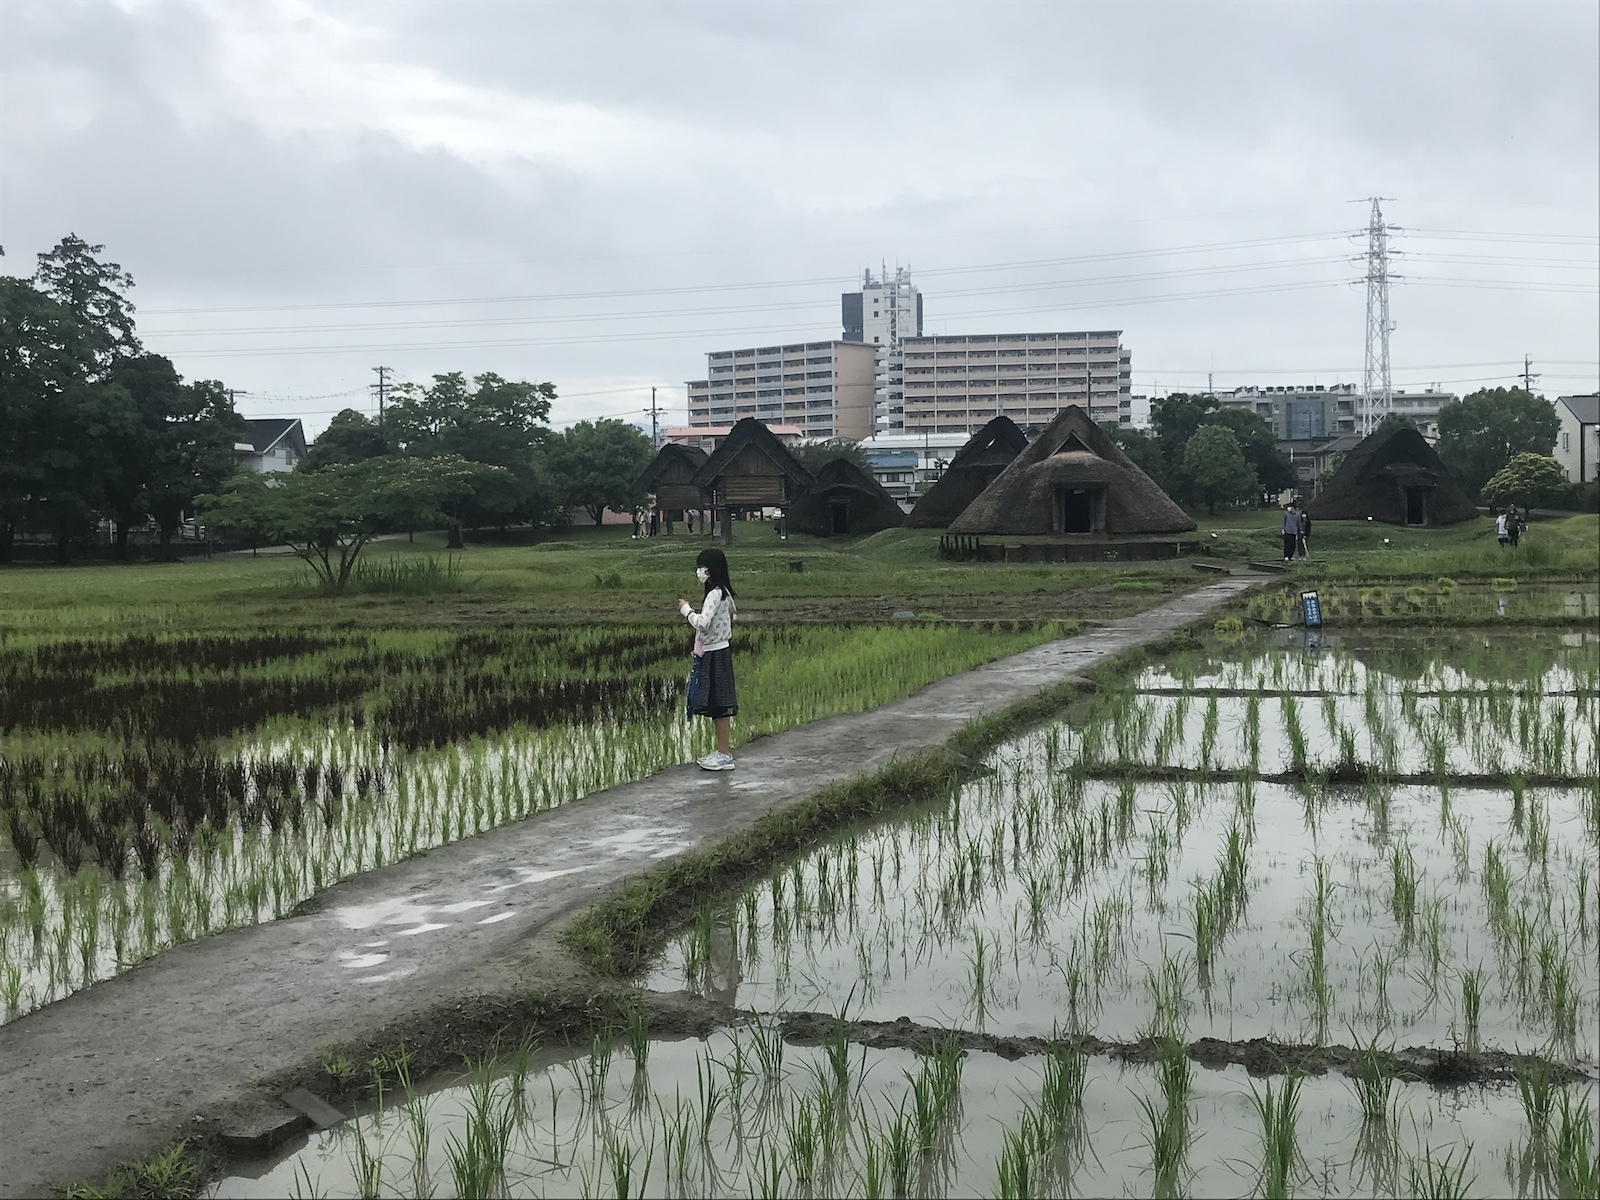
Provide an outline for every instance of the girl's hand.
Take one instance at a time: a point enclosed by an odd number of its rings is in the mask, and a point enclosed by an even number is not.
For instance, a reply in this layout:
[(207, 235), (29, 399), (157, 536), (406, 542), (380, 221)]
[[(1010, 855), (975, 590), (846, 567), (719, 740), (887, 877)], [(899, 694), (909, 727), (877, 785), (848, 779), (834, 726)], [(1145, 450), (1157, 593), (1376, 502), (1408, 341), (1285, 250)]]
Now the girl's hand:
[(680, 597), (677, 601), (677, 609), (681, 612), (682, 608), (689, 604), (686, 600)]

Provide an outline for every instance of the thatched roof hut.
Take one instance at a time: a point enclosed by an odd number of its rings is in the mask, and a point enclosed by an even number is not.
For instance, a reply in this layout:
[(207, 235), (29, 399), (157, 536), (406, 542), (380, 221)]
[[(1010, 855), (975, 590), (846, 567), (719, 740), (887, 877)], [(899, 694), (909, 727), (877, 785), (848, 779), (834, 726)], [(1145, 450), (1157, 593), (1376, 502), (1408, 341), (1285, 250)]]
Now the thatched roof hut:
[(641, 474), (636, 485), (640, 491), (655, 494), (657, 507), (671, 512), (702, 509), (709, 505), (704, 491), (692, 481), (709, 456), (697, 447), (666, 443)]
[(1134, 535), (1170, 533), (1195, 529), (1195, 522), (1156, 485), (1090, 418), (1080, 406), (1065, 407), (1050, 424), (949, 526), (952, 533), (999, 535), (1091, 534), (1099, 535)]
[(788, 526), (792, 531), (822, 537), (867, 534), (902, 525), (906, 516), (893, 498), (874, 478), (846, 459), (838, 458), (830, 461), (821, 468), (815, 480), (786, 511)]
[(736, 423), (721, 443), (696, 472), (690, 482), (704, 491), (715, 506), (738, 508), (787, 507), (813, 480), (812, 475), (782, 444), (762, 422), (753, 418), (744, 418)]
[(1477, 507), (1451, 475), (1436, 452), (1415, 428), (1394, 426), (1372, 433), (1346, 455), (1342, 463), (1307, 507), (1308, 514), (1315, 520), (1363, 520), (1369, 518), (1393, 524), (1426, 525), (1455, 523), (1478, 516)]
[(1027, 445), (1027, 436), (1009, 417), (1002, 415), (990, 420), (963, 445), (940, 477), (918, 501), (904, 522), (908, 528), (942, 528), (950, 525), (1004, 470)]

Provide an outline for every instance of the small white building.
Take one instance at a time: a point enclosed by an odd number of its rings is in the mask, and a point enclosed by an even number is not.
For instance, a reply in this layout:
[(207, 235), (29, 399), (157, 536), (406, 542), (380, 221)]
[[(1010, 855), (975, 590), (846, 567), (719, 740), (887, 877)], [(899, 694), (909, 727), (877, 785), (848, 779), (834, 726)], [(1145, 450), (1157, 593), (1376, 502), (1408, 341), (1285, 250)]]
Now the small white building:
[(969, 438), (967, 433), (914, 433), (895, 431), (879, 433), (859, 443), (871, 466), (874, 479), (907, 508), (936, 481)]
[(307, 445), (301, 420), (293, 418), (244, 419), (245, 433), (234, 445), (237, 466), (260, 473), (291, 472), (307, 453)]
[(1560, 420), (1560, 428), (1553, 454), (1572, 482), (1581, 484), (1600, 479), (1600, 392), (1595, 394), (1559, 396), (1554, 404)]

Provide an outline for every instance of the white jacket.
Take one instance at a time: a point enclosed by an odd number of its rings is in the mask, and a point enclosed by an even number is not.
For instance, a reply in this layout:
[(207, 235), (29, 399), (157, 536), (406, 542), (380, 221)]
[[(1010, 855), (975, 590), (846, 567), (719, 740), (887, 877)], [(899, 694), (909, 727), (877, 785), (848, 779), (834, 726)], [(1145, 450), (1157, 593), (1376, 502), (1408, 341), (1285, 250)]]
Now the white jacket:
[(686, 601), (680, 610), (697, 632), (697, 653), (704, 653), (729, 647), (731, 637), (731, 624), (736, 606), (733, 599), (719, 587), (707, 594), (700, 612), (696, 613)]

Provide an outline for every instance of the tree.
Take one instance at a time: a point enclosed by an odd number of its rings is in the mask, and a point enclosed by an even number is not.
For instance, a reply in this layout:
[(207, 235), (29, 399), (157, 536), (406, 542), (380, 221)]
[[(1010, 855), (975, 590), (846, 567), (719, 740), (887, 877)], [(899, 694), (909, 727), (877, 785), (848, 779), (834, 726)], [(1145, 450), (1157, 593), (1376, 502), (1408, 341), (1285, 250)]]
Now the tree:
[(1416, 424), (1410, 416), (1402, 412), (1389, 411), (1377, 424), (1373, 430), (1375, 434), (1392, 428), (1407, 429), (1417, 429)]
[(1169, 473), (1160, 442), (1152, 434), (1112, 421), (1101, 423), (1101, 428), (1114, 443), (1147, 475), (1159, 486), (1165, 487)]
[(73, 403), (86, 382), (77, 349), (81, 334), (69, 311), (25, 280), (0, 276), (0, 562), (10, 562), (17, 526), (39, 501), (46, 488), (48, 459), (55, 451), (60, 407)]
[(1276, 436), (1270, 424), (1259, 414), (1246, 408), (1225, 407), (1205, 417), (1202, 426), (1221, 426), (1234, 434), (1246, 459), (1254, 469), (1260, 490), (1275, 493), (1294, 487), (1300, 480), (1289, 456), (1278, 448)]
[(580, 421), (549, 443), (547, 461), (552, 480), (563, 503), (584, 508), (599, 526), (606, 507), (618, 512), (630, 509), (642, 499), (636, 481), (655, 454), (650, 441), (635, 425), (615, 419), (603, 418), (596, 421)]
[(104, 251), (104, 245), (91, 245), (75, 234), (68, 234), (51, 251), (38, 254), (34, 283), (39, 290), (62, 305), (77, 322), (83, 339), (82, 345), (92, 376), (105, 377), (117, 361), (137, 354), (142, 350), (135, 331), (134, 310), (125, 293), (135, 285), (132, 276), (118, 264), (99, 261), (97, 256)]
[(553, 383), (510, 382), (491, 372), (475, 376), (470, 387), (461, 372), (435, 375), (429, 387), (406, 383), (397, 388), (383, 431), (390, 447), (414, 457), (458, 456), (464, 459), (502, 468), (502, 473), (486, 480), (472, 493), (454, 500), (448, 512), (449, 546), (460, 548), (462, 526), (504, 525), (516, 521), (536, 522), (550, 519), (558, 501), (539, 459), (550, 432), (546, 425), (555, 391)]
[(845, 459), (870, 476), (872, 467), (858, 441), (846, 438), (831, 438), (804, 442), (793, 448), (794, 457), (815, 477), (825, 465), (837, 459)]
[(503, 474), (503, 469), (470, 462), (454, 454), (424, 459), (390, 455), (354, 464), (335, 465), (318, 472), (264, 475), (246, 470), (237, 471), (223, 493), (203, 496), (198, 500), (208, 521), (218, 527), (251, 533), (287, 545), (310, 566), (326, 590), (342, 593), (364, 548), (376, 534), (386, 529), (434, 525), (445, 520), (445, 505)]
[(365, 415), (353, 409), (346, 409), (338, 412), (295, 469), (306, 472), (314, 472), (334, 465), (355, 463), (384, 455), (390, 450), (385, 436), (376, 423)]
[(1234, 434), (1221, 425), (1204, 425), (1195, 432), (1184, 448), (1182, 470), (1197, 494), (1206, 504), (1209, 512), (1214, 514), (1217, 504), (1250, 498), (1257, 493), (1258, 483), (1255, 472), (1246, 459)]
[(1570, 486), (1565, 472), (1557, 460), (1552, 457), (1525, 452), (1519, 454), (1485, 483), (1481, 491), (1483, 499), (1496, 508), (1522, 507), (1525, 514), (1534, 507), (1551, 504), (1568, 491)]
[(186, 515), (195, 508), (197, 496), (219, 489), (235, 467), (233, 447), (243, 432), (243, 422), (236, 412), (230, 394), (221, 381), (207, 380), (185, 384), (157, 447), (149, 485), (148, 508), (158, 527), (163, 555)]
[(1559, 419), (1551, 402), (1520, 388), (1496, 388), (1477, 391), (1445, 406), (1439, 412), (1437, 451), (1445, 464), (1469, 493), (1479, 493), (1489, 479), (1519, 454), (1549, 455), (1559, 434)]

